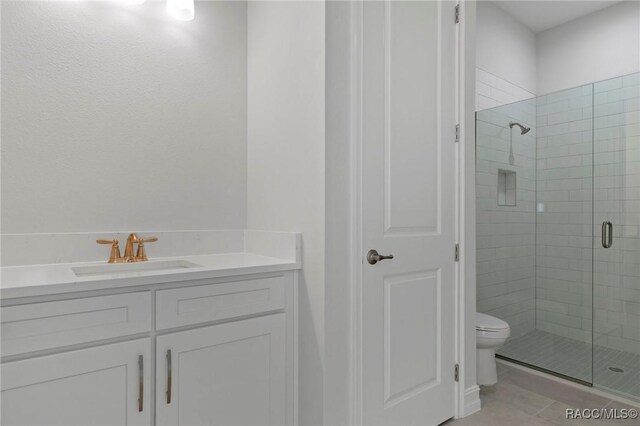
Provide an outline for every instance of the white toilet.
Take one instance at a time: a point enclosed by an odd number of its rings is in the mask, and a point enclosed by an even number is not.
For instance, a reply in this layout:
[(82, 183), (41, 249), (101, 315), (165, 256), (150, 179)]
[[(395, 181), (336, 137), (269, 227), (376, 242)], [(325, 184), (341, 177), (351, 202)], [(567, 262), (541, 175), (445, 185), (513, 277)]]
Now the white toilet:
[(477, 357), (477, 381), (478, 385), (492, 385), (497, 383), (497, 377), (495, 355), (495, 351), (504, 344), (506, 340), (510, 335), (510, 327), (506, 322), (498, 318), (482, 313), (476, 313), (476, 335)]

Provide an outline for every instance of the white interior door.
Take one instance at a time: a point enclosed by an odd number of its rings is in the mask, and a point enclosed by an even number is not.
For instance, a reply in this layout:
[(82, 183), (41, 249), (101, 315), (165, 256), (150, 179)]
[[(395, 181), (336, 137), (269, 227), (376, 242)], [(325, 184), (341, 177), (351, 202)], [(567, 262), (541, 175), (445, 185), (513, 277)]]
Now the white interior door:
[[(455, 3), (447, 1), (370, 1), (363, 4), (363, 176), (363, 315), (363, 424), (410, 424), (431, 425), (438, 424), (454, 415), (454, 169), (455, 122), (454, 107)], [(372, 264), (367, 261), (367, 252), (370, 248), (395, 257)]]

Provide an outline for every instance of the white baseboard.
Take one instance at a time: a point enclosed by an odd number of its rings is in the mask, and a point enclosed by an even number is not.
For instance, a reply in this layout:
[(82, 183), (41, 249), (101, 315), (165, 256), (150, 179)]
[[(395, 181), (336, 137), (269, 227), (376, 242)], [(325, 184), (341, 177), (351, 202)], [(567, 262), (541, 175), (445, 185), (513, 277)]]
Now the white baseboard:
[(475, 385), (471, 387), (466, 389), (464, 393), (464, 403), (462, 412), (460, 417), (466, 417), (479, 411), (480, 411), (481, 407), (480, 395), (479, 393), (480, 389), (478, 385)]

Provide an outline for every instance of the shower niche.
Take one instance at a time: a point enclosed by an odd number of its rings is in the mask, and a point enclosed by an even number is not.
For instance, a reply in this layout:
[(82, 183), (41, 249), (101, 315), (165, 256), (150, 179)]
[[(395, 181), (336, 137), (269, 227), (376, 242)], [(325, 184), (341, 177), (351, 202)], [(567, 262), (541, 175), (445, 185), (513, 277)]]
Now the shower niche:
[(497, 194), (498, 206), (516, 206), (516, 172), (514, 171), (500, 169), (498, 171)]

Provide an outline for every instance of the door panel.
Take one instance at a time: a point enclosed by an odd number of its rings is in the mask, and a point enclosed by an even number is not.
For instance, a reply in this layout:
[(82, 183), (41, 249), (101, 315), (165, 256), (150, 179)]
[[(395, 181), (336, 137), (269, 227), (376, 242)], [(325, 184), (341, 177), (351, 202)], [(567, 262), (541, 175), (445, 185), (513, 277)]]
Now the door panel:
[[(1, 424), (6, 425), (76, 425), (80, 426), (97, 425), (150, 425), (150, 339), (141, 339), (135, 341), (108, 345), (2, 364), (2, 405)], [(140, 388), (139, 358), (142, 354), (143, 363), (142, 388)], [(142, 411), (139, 411), (139, 397), (142, 389)]]
[(433, 18), (437, 13), (437, 2), (419, 2), (412, 4), (388, 1), (385, 5), (384, 73), (385, 107), (384, 116), (385, 134), (384, 178), (385, 184), (385, 234), (404, 233), (429, 233), (438, 232), (441, 207), (438, 198), (440, 170), (438, 158), (441, 126), (438, 119), (440, 89), (437, 85), (438, 79), (437, 43), (420, 41), (436, 41), (438, 37), (438, 26), (433, 24)]
[(440, 285), (439, 274), (436, 270), (424, 273), (405, 276), (385, 277), (384, 282), (385, 291), (384, 300), (385, 305), (384, 312), (385, 322), (384, 326), (385, 360), (385, 406), (389, 406), (438, 384), (441, 380), (440, 371), (441, 360), (438, 348), (440, 339), (438, 327), (425, 327), (425, 324), (438, 324), (439, 315)]
[[(284, 378), (285, 314), (272, 315), (160, 336), (157, 340), (157, 424), (164, 425), (285, 425), (285, 383)], [(166, 393), (171, 388), (171, 399)], [(166, 355), (171, 350), (170, 361)]]
[(454, 141), (455, 135), (454, 108), (454, 3), (433, 1), (363, 2), (363, 241), (365, 250), (375, 249), (384, 255), (393, 254), (394, 258), (371, 265), (365, 261), (363, 274), (363, 423), (368, 424), (437, 424), (454, 415), (453, 373), (454, 277)]

